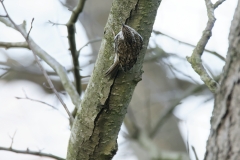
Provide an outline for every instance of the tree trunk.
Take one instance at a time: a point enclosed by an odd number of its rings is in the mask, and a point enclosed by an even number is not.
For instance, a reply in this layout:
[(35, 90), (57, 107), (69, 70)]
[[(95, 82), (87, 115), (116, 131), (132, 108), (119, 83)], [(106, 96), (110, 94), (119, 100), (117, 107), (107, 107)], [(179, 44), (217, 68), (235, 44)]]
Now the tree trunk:
[[(142, 69), (141, 71), (144, 54), (146, 50), (159, 4), (160, 4), (161, 0), (151, 0), (147, 1), (141, 0), (114, 0), (106, 26), (104, 30), (104, 35), (94, 70), (83, 99), (81, 105), (78, 110), (72, 129), (71, 135), (68, 148), (67, 160), (75, 160), (96, 159), (100, 160), (111, 159), (115, 154), (117, 150), (117, 136), (127, 110), (127, 107), (131, 99), (135, 86), (141, 79)], [(114, 36), (112, 30), (117, 34), (120, 30), (122, 21), (127, 23), (126, 24), (137, 30), (142, 36), (144, 40), (144, 46), (139, 56), (137, 63), (130, 72), (126, 73), (120, 72), (118, 76), (115, 80), (110, 80), (106, 77), (104, 77), (104, 73), (113, 62), (114, 53), (113, 42)]]
[(240, 34), (240, 0), (239, 0), (232, 22), (230, 30), (229, 41), (229, 46), (226, 63), (223, 73), (221, 77), (220, 88), (215, 97), (215, 103), (212, 120), (211, 121), (211, 131), (207, 146), (207, 151), (205, 156), (205, 160), (235, 160), (239, 159), (240, 155), (240, 146), (239, 148), (240, 140), (240, 95)]

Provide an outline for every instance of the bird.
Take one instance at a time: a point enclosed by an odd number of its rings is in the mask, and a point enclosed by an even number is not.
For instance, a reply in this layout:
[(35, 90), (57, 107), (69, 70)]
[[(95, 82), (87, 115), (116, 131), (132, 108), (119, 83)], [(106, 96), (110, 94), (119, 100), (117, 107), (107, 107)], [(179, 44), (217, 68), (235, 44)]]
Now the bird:
[(105, 76), (110, 76), (110, 78), (114, 78), (117, 74), (119, 70), (123, 70), (125, 72), (129, 71), (134, 65), (136, 62), (139, 54), (142, 48), (143, 44), (143, 39), (141, 35), (134, 29), (129, 26), (122, 23), (122, 27), (120, 32), (115, 36), (114, 40), (115, 46), (115, 50), (114, 48), (115, 55), (114, 62), (108, 70), (106, 71)]

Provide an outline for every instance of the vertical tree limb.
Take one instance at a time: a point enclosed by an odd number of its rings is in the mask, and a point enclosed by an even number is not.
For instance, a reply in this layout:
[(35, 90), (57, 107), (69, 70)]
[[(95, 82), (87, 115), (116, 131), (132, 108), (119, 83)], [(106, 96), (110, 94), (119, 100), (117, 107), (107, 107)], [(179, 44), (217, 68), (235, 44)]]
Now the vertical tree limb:
[(240, 93), (240, 0), (239, 0), (235, 12), (231, 25), (229, 37), (229, 45), (226, 62), (220, 81), (220, 87), (215, 97), (215, 101), (212, 119), (211, 120), (211, 132), (207, 144), (207, 150), (205, 156), (205, 160), (232, 160), (239, 159), (240, 155), (240, 151), (239, 147), (240, 141), (240, 127), (240, 107), (239, 109), (240, 99), (239, 97)]
[[(115, 154), (117, 150), (117, 142), (116, 142), (119, 130), (127, 110), (127, 107), (131, 99), (135, 86), (141, 79), (142, 69), (141, 71), (144, 54), (146, 50), (158, 7), (161, 1), (157, 0), (151, 0), (147, 1), (141, 0), (114, 0), (106, 26), (104, 30), (104, 35), (98, 56), (91, 79), (90, 80), (81, 104), (81, 108), (77, 113), (72, 129), (71, 136), (69, 142), (67, 160), (97, 159), (100, 160), (111, 159)], [(130, 72), (125, 73), (121, 72), (115, 80), (111, 80), (104, 76), (105, 72), (113, 62), (114, 56), (114, 50), (113, 45), (114, 37), (112, 33), (112, 29), (117, 34), (120, 30), (122, 21), (139, 32), (142, 36), (144, 40), (144, 46), (138, 59), (137, 63)]]

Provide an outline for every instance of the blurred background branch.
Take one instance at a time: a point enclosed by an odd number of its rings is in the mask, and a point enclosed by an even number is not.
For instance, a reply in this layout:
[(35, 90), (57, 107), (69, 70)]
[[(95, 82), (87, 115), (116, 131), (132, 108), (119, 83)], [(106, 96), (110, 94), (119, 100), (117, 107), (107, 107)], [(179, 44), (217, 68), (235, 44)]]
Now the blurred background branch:
[(79, 96), (75, 88), (69, 79), (65, 68), (52, 57), (47, 53), (40, 47), (34, 42), (30, 36), (26, 39), (28, 34), (27, 33), (25, 29), (22, 26), (18, 25), (14, 25), (13, 21), (9, 20), (1, 20), (1, 17), (0, 20), (2, 22), (8, 26), (20, 32), (26, 40), (30, 48), (33, 52), (33, 53), (37, 55), (42, 59), (50, 66), (52, 67), (59, 76), (65, 89), (70, 96), (75, 106), (79, 106), (80, 102)]
[[(35, 52), (33, 51), (33, 52), (35, 60), (43, 73), (50, 87), (50, 88), (55, 94), (59, 100), (69, 116), (70, 122), (72, 125), (74, 119), (72, 115), (68, 109), (68, 108), (60, 96), (58, 92), (55, 88), (45, 69), (43, 67), (38, 59), (36, 52), (35, 50)], [(31, 33), (32, 26), (34, 19), (33, 17), (31, 24), (31, 27), (28, 33), (27, 32), (27, 36), (25, 32), (21, 32), (22, 30), (22, 28), (21, 28), (15, 24), (15, 23), (11, 18), (7, 11), (3, 2), (2, 0), (1, 3), (4, 9), (7, 16), (6, 18), (10, 19), (9, 20), (20, 33), (22, 33), (22, 34), (28, 43), (31, 43), (27, 40), (31, 39), (29, 37), (30, 31)], [(32, 51), (33, 50), (32, 48), (31, 46)]]
[[(182, 44), (193, 47), (194, 49), (196, 46), (186, 42), (181, 41), (173, 37), (163, 33), (159, 31), (153, 30), (153, 33), (157, 34), (158, 36), (159, 34), (167, 37)], [(225, 58), (223, 56), (216, 52), (206, 49), (203, 50), (205, 51), (212, 54), (216, 56), (220, 59), (224, 61), (225, 61)]]
[(74, 68), (74, 72), (76, 87), (78, 93), (81, 97), (82, 88), (81, 90), (81, 78), (80, 74), (79, 55), (76, 48), (75, 33), (76, 33), (75, 24), (77, 21), (79, 15), (82, 11), (85, 3), (85, 0), (79, 0), (77, 6), (73, 9), (72, 14), (69, 20), (66, 25), (67, 27), (68, 33), (69, 49), (72, 55), (73, 64)]

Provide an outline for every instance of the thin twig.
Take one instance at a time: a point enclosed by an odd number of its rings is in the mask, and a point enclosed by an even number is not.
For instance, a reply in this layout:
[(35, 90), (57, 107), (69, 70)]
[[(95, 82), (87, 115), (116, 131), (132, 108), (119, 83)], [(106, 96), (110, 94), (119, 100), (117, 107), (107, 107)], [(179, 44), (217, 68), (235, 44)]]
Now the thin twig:
[(191, 146), (192, 149), (194, 153), (196, 160), (200, 160), (199, 159), (198, 157), (194, 146)]
[(43, 101), (35, 99), (30, 98), (26, 96), (27, 97), (14, 97), (17, 99), (24, 99), (32, 101), (38, 102), (51, 107), (54, 109), (58, 110), (56, 107)]
[[(147, 51), (147, 53), (145, 57), (144, 58), (144, 62), (146, 62), (153, 61), (158, 59), (167, 58), (171, 56), (171, 57), (175, 57), (177, 58), (185, 61), (186, 59), (174, 53), (170, 53), (166, 52), (156, 44), (156, 47), (152, 48), (148, 48)], [(150, 54), (152, 52), (155, 54)]]
[(29, 35), (32, 29), (32, 25), (34, 20), (34, 17), (31, 22), (31, 27), (27, 35), (27, 38), (26, 39), (28, 40)]
[(29, 149), (25, 150), (19, 150), (11, 148), (4, 147), (0, 147), (0, 150), (8, 151), (16, 153), (24, 154), (33, 155), (45, 157), (53, 158), (57, 160), (65, 160), (65, 159), (51, 154), (43, 153), (40, 151), (39, 152), (35, 151), (30, 151)]
[[(17, 65), (18, 66), (11, 66), (11, 68), (7, 67), (0, 67), (0, 70), (12, 71), (19, 72), (23, 72), (28, 74), (39, 75), (39, 73), (37, 72), (32, 72), (26, 69), (26, 67)], [(51, 76), (58, 76), (58, 74), (56, 72), (52, 71), (47, 71), (47, 74)], [(9, 65), (5, 62), (1, 62), (0, 60), (0, 64), (3, 65)], [(71, 72), (72, 70), (71, 68), (66, 70), (67, 72)], [(82, 76), (81, 78), (91, 77), (89, 76), (91, 75), (86, 75), (88, 76)]]
[(97, 38), (89, 41), (79, 49), (77, 53), (78, 55), (78, 57), (81, 51), (84, 47), (88, 46), (88, 44), (89, 44), (101, 41), (103, 39), (101, 38)]
[[(166, 63), (163, 61), (162, 60), (163, 64), (164, 64), (168, 66), (170, 68), (171, 68), (177, 72), (190, 79), (196, 84), (200, 84), (190, 76), (187, 74), (186, 74), (180, 70), (175, 67), (174, 68), (174, 64), (173, 66), (170, 62)], [(168, 64), (169, 63), (171, 64)]]
[(66, 26), (66, 24), (62, 24), (53, 22), (49, 20), (48, 22), (51, 24), (52, 24), (52, 26), (58, 25), (62, 25)]
[[(203, 66), (202, 63), (201, 57), (203, 53), (208, 41), (210, 38), (212, 34), (212, 30), (216, 19), (214, 15), (214, 6), (211, 1), (212, 0), (205, 0), (207, 10), (208, 20), (205, 30), (203, 32), (202, 36), (197, 45), (193, 51), (191, 57), (187, 57), (188, 62), (191, 64), (196, 73), (198, 73), (201, 79), (209, 89), (211, 92), (215, 93), (218, 87), (218, 85), (216, 81), (209, 76), (209, 75)], [(220, 5), (222, 2), (222, 0), (220, 0), (214, 4), (218, 4), (216, 6)]]
[(37, 55), (34, 53), (33, 52), (36, 61), (38, 64), (46, 79), (50, 87), (57, 97), (63, 106), (69, 116), (70, 120), (70, 123), (73, 124), (73, 121), (74, 119), (72, 115), (68, 109), (66, 105), (55, 88), (45, 69), (43, 67), (38, 59)]
[(214, 9), (215, 9), (225, 1), (226, 0), (219, 0), (213, 5)]
[(66, 25), (67, 26), (68, 34), (68, 40), (70, 48), (69, 49), (72, 55), (73, 64), (74, 68), (74, 74), (76, 86), (77, 91), (80, 96), (81, 96), (82, 89), (81, 88), (81, 76), (79, 70), (80, 66), (78, 58), (79, 58), (76, 47), (75, 34), (76, 33), (75, 24), (79, 15), (82, 11), (86, 0), (79, 0), (77, 6), (73, 9), (72, 14), (69, 20)]
[[(40, 156), (53, 158), (57, 160), (64, 160), (66, 159), (50, 154), (42, 153), (40, 149), (39, 152), (34, 151), (30, 151), (27, 147), (27, 150), (20, 150), (14, 149), (12, 148), (14, 141), (14, 139), (17, 131), (16, 129), (13, 135), (14, 136), (10, 136), (9, 134), (10, 139), (11, 137), (11, 144), (9, 148), (5, 147), (0, 147), (0, 150), (8, 151), (16, 153), (26, 154)], [(0, 2), (2, 2), (1, 0)]]
[(14, 139), (17, 131), (16, 129), (13, 135), (14, 136), (10, 136), (9, 134), (10, 140), (11, 138), (11, 143), (10, 148), (12, 148), (14, 141)]
[(25, 98), (20, 97), (16, 97), (14, 98), (21, 99), (26, 99), (37, 102), (44, 104), (53, 108), (54, 109), (59, 110), (57, 108), (52, 105), (49, 104), (43, 101), (38, 100), (34, 99), (28, 97), (25, 90), (23, 89), (22, 89), (25, 96)]
[(69, 116), (71, 124), (73, 124), (73, 121), (74, 119), (72, 115), (68, 109), (66, 105), (55, 88), (51, 80), (47, 74), (46, 70), (45, 70), (39, 61), (37, 56), (35, 53), (34, 56), (38, 64), (44, 75), (47, 80), (48, 83), (50, 87), (53, 91), (63, 106)]
[[(70, 123), (72, 124), (74, 119), (67, 107), (65, 103), (64, 102), (55, 88), (51, 80), (47, 74), (46, 70), (43, 67), (38, 59), (38, 58), (35, 52), (33, 52), (35, 59), (43, 73), (50, 87), (53, 91), (65, 109), (68, 114), (70, 119)], [(1, 3), (5, 11), (8, 18), (12, 23), (15, 27), (15, 28), (19, 28), (18, 27), (13, 21), (10, 17), (7, 11), (3, 2), (2, 0)], [(27, 36), (31, 33), (30, 32), (26, 35), (25, 39), (26, 37), (26, 41), (30, 42), (29, 41), (29, 36)], [(32, 22), (31, 24), (31, 28), (32, 28)], [(31, 29), (29, 30), (31, 31)], [(33, 23), (33, 20), (32, 21)]]
[[(154, 31), (156, 30), (152, 31), (156, 34), (160, 34), (169, 38), (178, 42), (179, 43), (180, 43), (190, 46), (194, 48), (197, 46), (186, 42), (181, 41), (173, 37), (163, 33), (159, 31)], [(225, 58), (221, 55), (214, 51), (208, 50), (209, 49), (204, 49), (204, 51), (205, 51), (212, 54), (216, 56), (220, 59), (224, 61), (225, 61)]]

